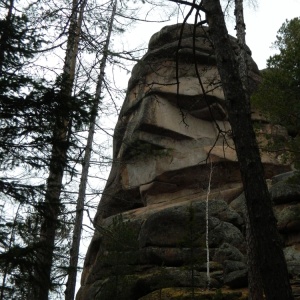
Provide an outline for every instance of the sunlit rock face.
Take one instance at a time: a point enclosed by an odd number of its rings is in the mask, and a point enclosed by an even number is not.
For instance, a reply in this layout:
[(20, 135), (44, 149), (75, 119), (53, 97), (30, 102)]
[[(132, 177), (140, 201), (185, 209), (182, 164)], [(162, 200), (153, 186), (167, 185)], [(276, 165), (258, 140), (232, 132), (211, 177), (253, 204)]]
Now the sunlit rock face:
[[(198, 27), (194, 33), (194, 26), (177, 24), (165, 27), (150, 39), (148, 52), (133, 69), (126, 97), (115, 129), (113, 155), (114, 163), (95, 217), (95, 234), (87, 253), (82, 278), (82, 285), (76, 300), (93, 299), (190, 299), (190, 293), (203, 291), (208, 285), (212, 288), (221, 288), (225, 285), (235, 289), (247, 286), (247, 271), (244, 232), (242, 186), (228, 119), (226, 104), (207, 29)], [(280, 161), (280, 155), (261, 153), (267, 179), (290, 169)], [(266, 143), (265, 134), (285, 136), (285, 131), (279, 127), (273, 127), (260, 117), (258, 113), (253, 113), (253, 121), (259, 125), (257, 137), (262, 146)], [(260, 79), (258, 69), (248, 52), (250, 89), (254, 91)], [(210, 280), (207, 276), (207, 243), (209, 247)], [(208, 240), (206, 222), (207, 200), (208, 204)], [(294, 249), (290, 248), (288, 254), (294, 258)], [(232, 38), (233, 48), (237, 49), (236, 41)]]

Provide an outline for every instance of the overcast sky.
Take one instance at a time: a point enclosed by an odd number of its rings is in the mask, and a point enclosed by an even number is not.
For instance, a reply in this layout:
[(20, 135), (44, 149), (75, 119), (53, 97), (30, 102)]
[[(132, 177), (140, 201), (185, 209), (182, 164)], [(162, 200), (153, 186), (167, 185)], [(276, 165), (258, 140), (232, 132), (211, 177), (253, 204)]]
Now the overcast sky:
[[(275, 53), (273, 49), (271, 49), (272, 44), (275, 40), (277, 31), (285, 20), (300, 16), (300, 0), (244, 0), (245, 6), (246, 37), (246, 41), (252, 52), (253, 59), (255, 60), (260, 70), (266, 67), (266, 60), (271, 55)], [(176, 23), (176, 18), (172, 21), (167, 23), (161, 23), (157, 24), (153, 23), (149, 24), (138, 24), (130, 34), (129, 43), (136, 42), (140, 45), (143, 43), (147, 44), (152, 34), (158, 31), (164, 26)], [(234, 25), (234, 21), (231, 22), (227, 20), (229, 33), (235, 37)], [(252, 5), (247, 5), (247, 2), (252, 2), (256, 2), (255, 7)]]
[(275, 53), (273, 49), (270, 48), (272, 44), (275, 40), (277, 31), (285, 21), (300, 16), (300, 0), (257, 0), (257, 9), (250, 8), (246, 8), (245, 11), (246, 33), (247, 33), (246, 40), (248, 45), (252, 51), (253, 58), (258, 65), (259, 69), (265, 68), (266, 64), (266, 59), (271, 55)]

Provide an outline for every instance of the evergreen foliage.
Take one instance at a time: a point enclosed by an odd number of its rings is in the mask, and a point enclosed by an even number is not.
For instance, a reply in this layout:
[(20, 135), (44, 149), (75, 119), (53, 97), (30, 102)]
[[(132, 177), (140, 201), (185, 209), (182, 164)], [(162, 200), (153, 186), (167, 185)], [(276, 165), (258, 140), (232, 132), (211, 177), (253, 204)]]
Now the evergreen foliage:
[[(38, 246), (35, 241), (38, 231), (38, 211), (39, 203), (43, 195), (43, 185), (38, 182), (30, 182), (30, 178), (23, 177), (30, 172), (34, 173), (41, 169), (46, 167), (46, 155), (47, 147), (45, 141), (49, 140), (49, 124), (51, 120), (53, 106), (47, 97), (48, 88), (43, 80), (36, 80), (27, 72), (30, 61), (43, 42), (40, 32), (29, 21), (25, 14), (19, 14), (15, 9), (13, 0), (5, 2), (1, 10), (7, 9), (5, 14), (0, 21), (0, 139), (0, 165), (1, 171), (0, 184), (1, 206), (2, 204), (0, 225), (3, 233), (1, 237), (0, 252), (1, 286), (0, 299), (28, 299), (30, 294), (30, 285), (32, 278), (35, 253)], [(37, 156), (37, 152), (45, 154)], [(15, 209), (15, 214), (11, 212)]]
[[(62, 81), (60, 76), (54, 83), (46, 81), (44, 77), (39, 77), (31, 70), (36, 55), (47, 42), (43, 38), (45, 29), (32, 22), (24, 12), (15, 8), (16, 0), (1, 1), (0, 40), (0, 166), (1, 170), (0, 183), (1, 209), (0, 266), (1, 272), (0, 281), (0, 299), (33, 299), (33, 292), (36, 282), (34, 275), (35, 267), (38, 263), (37, 254), (42, 245), (38, 239), (42, 218), (49, 213), (44, 204), (45, 190), (45, 176), (48, 171), (51, 152), (51, 144), (55, 143), (53, 133), (59, 116), (69, 115), (72, 120), (69, 130), (70, 134), (68, 141), (71, 146), (68, 155), (68, 163), (65, 167), (69, 174), (74, 175), (74, 157), (78, 156), (78, 143), (72, 133), (80, 130), (88, 123), (91, 97), (84, 89), (74, 95), (70, 101), (65, 101), (60, 92)], [(67, 275), (66, 269), (68, 255), (67, 240), (70, 235), (70, 216), (65, 205), (60, 205), (60, 212), (61, 216), (57, 228), (55, 251), (55, 263), (61, 267), (55, 267), (52, 277), (53, 289), (59, 289), (63, 282), (60, 278)]]
[[(92, 201), (99, 201), (100, 185), (99, 170), (103, 160), (106, 168), (110, 161), (103, 153), (99, 154), (105, 146), (97, 143), (98, 148), (86, 145), (87, 130), (91, 123), (96, 123), (97, 111), (101, 105), (103, 115), (113, 115), (118, 109), (118, 105), (115, 101), (119, 94), (123, 99), (123, 91), (117, 90), (114, 82), (107, 80), (104, 68), (99, 67), (102, 57), (106, 56), (109, 64), (118, 64), (124, 69), (128, 69), (124, 59), (135, 60), (136, 53), (121, 50), (112, 52), (103, 41), (107, 35), (108, 27), (108, 18), (111, 14), (114, 1), (103, 2), (97, 1), (59, 1), (51, 2), (43, 0), (34, 1), (0, 0), (0, 198), (0, 299), (41, 299), (36, 292), (42, 286), (48, 299), (63, 299), (66, 281), (71, 269), (81, 269), (69, 265), (71, 237), (74, 226), (76, 210), (86, 213), (86, 208), (95, 209), (93, 202), (75, 209), (78, 189), (78, 178), (81, 174), (81, 164), (89, 165), (91, 161), (83, 161), (85, 151), (89, 147), (97, 170), (97, 190), (88, 185)], [(136, 3), (120, 1), (118, 24), (112, 27), (112, 32), (124, 32), (127, 25), (131, 23), (131, 4), (135, 7), (132, 11), (136, 12)], [(104, 103), (104, 96), (100, 93), (97, 105), (95, 106), (95, 96), (90, 94), (101, 74), (103, 81), (104, 90), (109, 90), (110, 103)], [(54, 242), (50, 247), (45, 233), (50, 227)], [(47, 280), (39, 276), (47, 267)], [(55, 174), (60, 184), (50, 184)], [(102, 129), (97, 119), (95, 130)], [(54, 200), (50, 190), (57, 192)], [(43, 255), (48, 257), (48, 261), (41, 259)], [(80, 9), (87, 4), (87, 10)], [(52, 60), (59, 63), (54, 66)], [(107, 127), (102, 131), (107, 133)], [(115, 110), (112, 114), (111, 107)]]
[(252, 98), (253, 105), (259, 109), (269, 120), (275, 124), (279, 124), (283, 126), (288, 130), (289, 136), (289, 140), (276, 141), (272, 146), (278, 149), (287, 148), (294, 163), (297, 169), (300, 165), (300, 84), (300, 18), (295, 18), (290, 21), (286, 20), (279, 30), (274, 45), (276, 49), (280, 52), (270, 57), (267, 62), (267, 69), (262, 71), (263, 80), (257, 92)]

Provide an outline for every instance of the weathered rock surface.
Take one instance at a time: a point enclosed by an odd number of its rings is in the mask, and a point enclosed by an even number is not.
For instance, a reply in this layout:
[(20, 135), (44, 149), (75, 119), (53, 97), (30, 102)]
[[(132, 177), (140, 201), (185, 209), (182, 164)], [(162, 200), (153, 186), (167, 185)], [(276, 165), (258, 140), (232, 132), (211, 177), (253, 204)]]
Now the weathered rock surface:
[[(151, 38), (148, 52), (133, 69), (126, 96), (115, 131), (113, 155), (114, 163), (95, 218), (95, 233), (87, 253), (77, 300), (96, 299), (192, 299), (213, 299), (218, 288), (231, 295), (220, 299), (246, 299), (245, 290), (230, 291), (222, 288), (240, 289), (247, 287), (247, 264), (243, 214), (244, 200), (235, 150), (231, 138), (225, 102), (207, 29), (197, 28), (195, 43), (195, 52), (193, 52), (193, 26), (185, 25), (180, 45), (178, 44), (181, 25), (167, 26)], [(296, 282), (300, 272), (300, 212), (300, 186), (287, 184), (283, 175), (275, 179), (270, 185), (280, 232), (286, 244), (285, 252), (290, 272)], [(267, 179), (291, 169), (280, 161), (280, 155), (261, 153)], [(274, 128), (256, 113), (252, 119), (260, 124), (260, 130), (257, 135), (260, 142), (265, 143), (265, 133), (284, 135), (286, 131), (279, 127)], [(253, 90), (259, 80), (259, 71), (251, 58), (249, 49), (249, 77)], [(206, 241), (209, 245), (210, 291), (202, 291), (208, 286)], [(208, 241), (206, 237), (206, 203), (208, 203)], [(236, 41), (232, 39), (233, 46), (237, 48)]]

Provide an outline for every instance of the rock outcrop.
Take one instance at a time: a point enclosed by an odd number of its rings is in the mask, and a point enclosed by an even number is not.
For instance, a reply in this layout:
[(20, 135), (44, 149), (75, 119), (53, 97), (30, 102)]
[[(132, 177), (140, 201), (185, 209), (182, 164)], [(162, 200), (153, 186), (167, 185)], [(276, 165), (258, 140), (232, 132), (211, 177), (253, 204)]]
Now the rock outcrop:
[[(80, 289), (76, 300), (97, 299), (193, 299), (213, 299), (218, 294), (228, 295), (228, 299), (243, 299), (247, 285), (247, 265), (243, 215), (244, 201), (241, 180), (226, 110), (226, 105), (207, 28), (197, 28), (195, 38), (193, 34), (193, 26), (186, 24), (181, 33), (181, 24), (165, 27), (150, 39), (148, 52), (134, 68), (128, 86), (128, 90), (115, 131), (113, 153), (114, 163), (95, 218), (95, 233), (86, 256)], [(280, 177), (277, 183), (270, 183), (279, 229), (285, 240), (285, 252), (291, 274), (295, 279), (300, 273), (300, 208), (299, 185), (290, 186)], [(261, 153), (267, 179), (291, 169), (280, 160), (280, 154)], [(254, 112), (253, 119), (259, 126), (257, 137), (262, 146), (266, 141), (266, 134), (285, 136), (285, 130), (279, 127), (273, 127)], [(250, 86), (254, 90), (261, 77), (249, 51), (248, 61)], [(209, 259), (210, 277), (207, 276), (207, 259)], [(232, 38), (233, 47), (237, 49), (236, 40)], [(211, 290), (204, 291), (209, 286)]]

